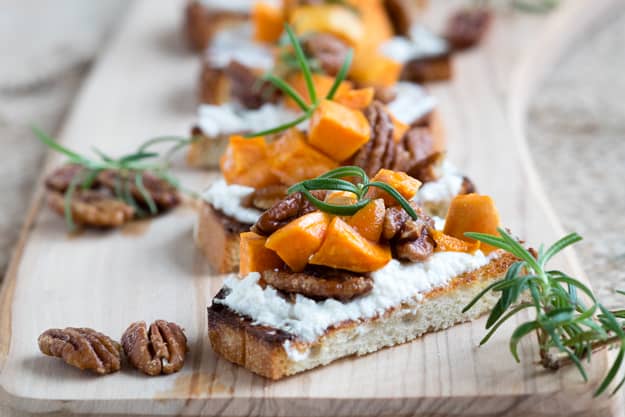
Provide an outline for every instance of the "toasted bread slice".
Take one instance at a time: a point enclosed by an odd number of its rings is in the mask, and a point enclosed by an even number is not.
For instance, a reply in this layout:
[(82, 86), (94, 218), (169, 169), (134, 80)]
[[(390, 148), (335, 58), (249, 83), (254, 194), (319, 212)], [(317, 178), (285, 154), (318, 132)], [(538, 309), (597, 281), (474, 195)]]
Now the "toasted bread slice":
[(189, 44), (192, 49), (199, 52), (203, 51), (207, 46), (216, 32), (221, 29), (227, 26), (249, 20), (250, 14), (249, 10), (245, 12), (225, 9), (215, 9), (207, 7), (200, 1), (195, 0), (189, 2), (186, 7), (185, 14), (184, 30)]
[(492, 309), (497, 300), (496, 295), (487, 294), (468, 312), (462, 313), (462, 308), (489, 284), (502, 278), (509, 267), (516, 259), (512, 255), (502, 254), (480, 268), (454, 277), (445, 285), (421, 294), (388, 309), (382, 314), (368, 319), (344, 321), (327, 329), (324, 334), (311, 341), (304, 341), (289, 333), (280, 329), (255, 323), (255, 319), (241, 314), (220, 303), (219, 299), (225, 297), (228, 289), (224, 288), (216, 297), (208, 310), (208, 332), (212, 348), (230, 362), (240, 365), (261, 376), (275, 380), (329, 363), (340, 358), (353, 355), (364, 355), (391, 346), (410, 341), (426, 333), (445, 329), (457, 324), (474, 319)]

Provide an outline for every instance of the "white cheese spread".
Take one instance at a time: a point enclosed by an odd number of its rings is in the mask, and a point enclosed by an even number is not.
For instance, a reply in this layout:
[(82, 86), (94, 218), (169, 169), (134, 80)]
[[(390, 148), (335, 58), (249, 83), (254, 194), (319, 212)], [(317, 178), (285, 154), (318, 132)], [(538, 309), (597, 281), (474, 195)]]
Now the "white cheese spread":
[(250, 13), (252, 8), (255, 3), (261, 2), (270, 4), (275, 6), (279, 6), (279, 1), (275, 0), (199, 0), (204, 7), (213, 11), (223, 11), (237, 13), (243, 13), (247, 14)]
[(272, 128), (291, 121), (296, 118), (298, 114), (279, 105), (267, 103), (258, 109), (246, 109), (236, 103), (231, 103), (221, 104), (223, 105), (200, 105), (198, 109), (198, 125), (202, 131), (207, 137), (216, 139), (220, 136), (244, 132), (260, 131)]
[(441, 170), (441, 175), (437, 180), (425, 183), (421, 186), (415, 198), (416, 201), (420, 203), (430, 203), (449, 202), (461, 191), (463, 180), (463, 175), (449, 162), (445, 160), (442, 165)]
[(218, 68), (225, 68), (231, 61), (235, 60), (248, 67), (263, 70), (270, 70), (274, 64), (274, 57), (271, 48), (268, 46), (254, 41), (252, 36), (253, 30), (251, 23), (247, 22), (224, 28), (216, 33), (205, 52), (206, 61), (213, 67)]
[(431, 95), (422, 87), (414, 83), (406, 82), (398, 82), (394, 88), (396, 95), (395, 99), (387, 105), (388, 110), (400, 121), (406, 124), (410, 125), (435, 109), (436, 103), (436, 99)]
[[(370, 293), (347, 302), (342, 302), (332, 299), (317, 302), (298, 293), (292, 303), (279, 295), (276, 289), (270, 286), (263, 288), (257, 284), (260, 277), (260, 273), (254, 272), (241, 279), (233, 276), (226, 279), (224, 284), (230, 291), (224, 298), (214, 301), (227, 306), (239, 314), (250, 317), (254, 323), (270, 326), (287, 332), (306, 342), (311, 342), (325, 333), (328, 328), (348, 320), (357, 320), (373, 318), (390, 308), (415, 298), (419, 300), (429, 291), (446, 286), (457, 275), (475, 270), (489, 263), (499, 253), (495, 252), (486, 257), (480, 250), (473, 254), (458, 252), (435, 252), (426, 262), (412, 263), (402, 263), (394, 259), (384, 267), (372, 273), (374, 284)], [(293, 356), (297, 357), (299, 352), (292, 352)]]
[(430, 31), (422, 25), (413, 25), (407, 38), (398, 36), (392, 38), (380, 45), (380, 52), (386, 56), (401, 63), (405, 63), (415, 59), (442, 54), (450, 50), (446, 40)]
[(246, 223), (250, 224), (255, 223), (262, 213), (258, 210), (242, 206), (242, 199), (250, 195), (254, 190), (253, 188), (240, 185), (228, 185), (224, 179), (219, 179), (206, 190), (202, 193), (202, 198), (209, 203), (215, 208), (227, 215), (242, 223)]

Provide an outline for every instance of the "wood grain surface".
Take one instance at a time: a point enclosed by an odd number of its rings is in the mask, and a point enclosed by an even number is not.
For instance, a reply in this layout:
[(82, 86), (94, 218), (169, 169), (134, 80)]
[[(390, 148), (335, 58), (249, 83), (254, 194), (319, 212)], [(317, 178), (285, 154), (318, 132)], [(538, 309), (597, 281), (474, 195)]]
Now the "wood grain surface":
[[(34, 412), (56, 412), (183, 415), (434, 415), (469, 416), (503, 415), (544, 416), (554, 415), (615, 416), (610, 398), (592, 399), (592, 389), (606, 369), (607, 354), (594, 355), (590, 385), (584, 384), (572, 368), (551, 374), (534, 365), (537, 353), (530, 342), (522, 344), (522, 366), (514, 363), (506, 347), (513, 322), (485, 347), (475, 347), (483, 334), (483, 321), (463, 325), (361, 358), (349, 359), (279, 382), (270, 382), (226, 362), (211, 352), (206, 335), (205, 308), (224, 278), (212, 274), (191, 240), (195, 213), (191, 202), (166, 216), (110, 233), (86, 232), (77, 236), (67, 236), (62, 220), (47, 210), (41, 210), (42, 192), (36, 192), (18, 249), (0, 295), (0, 399), (15, 407)], [(619, 0), (599, 0), (589, 10), (582, 0), (570, 0), (550, 17), (500, 13), (489, 37), (481, 48), (457, 57), (453, 82), (433, 86), (449, 134), (449, 157), (475, 180), (481, 192), (494, 195), (505, 224), (530, 242), (549, 242), (563, 234), (534, 170), (524, 137), (526, 103), (540, 78), (577, 37), (620, 4)], [(182, 1), (154, 2), (136, 0), (124, 24), (96, 66), (60, 136), (63, 143), (86, 153), (94, 145), (113, 153), (125, 152), (152, 135), (186, 133), (194, 118), (191, 98), (199, 62), (185, 51), (178, 37)], [(151, 379), (129, 370), (105, 377), (93, 377), (38, 354), (36, 336), (49, 327), (90, 326), (117, 338), (131, 321), (159, 318), (177, 322), (186, 327), (191, 349), (188, 362), (179, 374)], [(197, 189), (207, 186), (214, 174), (193, 172), (180, 167), (179, 173), (184, 182)], [(436, 28), (456, 2), (435, 2), (424, 19)], [(571, 251), (557, 260), (558, 266), (581, 276), (582, 272)], [(44, 172), (60, 161), (55, 154), (46, 165)]]

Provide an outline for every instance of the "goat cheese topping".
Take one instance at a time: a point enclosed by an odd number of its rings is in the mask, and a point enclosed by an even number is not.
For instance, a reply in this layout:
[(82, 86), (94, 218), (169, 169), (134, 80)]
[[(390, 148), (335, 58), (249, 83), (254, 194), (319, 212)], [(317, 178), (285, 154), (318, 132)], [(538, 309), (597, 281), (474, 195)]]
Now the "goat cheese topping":
[(436, 99), (431, 95), (422, 87), (414, 83), (406, 82), (399, 82), (395, 87), (396, 96), (394, 100), (388, 104), (387, 108), (398, 120), (406, 124), (410, 125), (424, 116), (433, 111), (436, 105)]
[(253, 40), (253, 28), (251, 23), (247, 22), (226, 27), (216, 33), (205, 52), (206, 61), (213, 67), (218, 68), (225, 68), (230, 62), (235, 60), (248, 67), (263, 70), (268, 70), (272, 68), (274, 64), (274, 59), (272, 51), (269, 46), (260, 43)]
[[(328, 328), (344, 321), (366, 319), (372, 318), (384, 313), (389, 308), (414, 299), (421, 300), (427, 292), (447, 285), (455, 277), (463, 273), (473, 271), (487, 264), (500, 254), (493, 252), (486, 257), (480, 250), (472, 254), (457, 252), (435, 252), (426, 262), (410, 263), (403, 263), (393, 259), (384, 267), (372, 273), (374, 282), (372, 291), (368, 294), (346, 302), (329, 299), (322, 301), (316, 301), (297, 293), (294, 302), (289, 302), (270, 286), (261, 287), (258, 283), (261, 273), (253, 272), (242, 279), (232, 276), (226, 279), (224, 285), (230, 291), (224, 298), (213, 301), (227, 306), (237, 313), (250, 317), (254, 323), (270, 326), (287, 332), (306, 342), (312, 342), (325, 333)], [(296, 352), (292, 352), (293, 356), (297, 356)]]
[(398, 36), (392, 38), (380, 45), (380, 52), (386, 56), (401, 63), (405, 63), (415, 59), (442, 54), (450, 50), (446, 40), (430, 31), (422, 25), (413, 25), (407, 38)]
[(428, 203), (450, 202), (461, 190), (464, 179), (462, 174), (449, 162), (445, 160), (442, 165), (441, 170), (441, 175), (437, 180), (425, 183), (421, 186), (415, 198), (416, 201), (420, 203), (430, 202)]
[(250, 224), (255, 223), (262, 213), (261, 211), (255, 209), (242, 206), (242, 200), (253, 192), (254, 188), (240, 185), (227, 185), (224, 179), (219, 179), (202, 194), (202, 198), (209, 203), (215, 208), (219, 210), (228, 216), (233, 218), (242, 223)]
[[(252, 8), (254, 4), (261, 0), (227, 0), (228, 1), (220, 0), (200, 0), (200, 2), (205, 8), (216, 11), (225, 11), (237, 13), (250, 13)], [(276, 0), (262, 0), (263, 3), (268, 3), (277, 7), (280, 3)]]

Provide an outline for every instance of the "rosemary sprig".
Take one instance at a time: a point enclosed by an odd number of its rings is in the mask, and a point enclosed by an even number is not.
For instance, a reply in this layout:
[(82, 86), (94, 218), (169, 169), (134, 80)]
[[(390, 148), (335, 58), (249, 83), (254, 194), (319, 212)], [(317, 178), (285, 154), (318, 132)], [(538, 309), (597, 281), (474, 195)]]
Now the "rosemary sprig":
[[(115, 195), (122, 200), (133, 207), (140, 217), (147, 214), (132, 195), (131, 184), (133, 183), (141, 195), (150, 214), (155, 214), (159, 211), (156, 203), (144, 185), (143, 178), (145, 174), (149, 173), (165, 181), (179, 190), (194, 194), (182, 188), (179, 183), (169, 172), (171, 160), (176, 151), (186, 146), (196, 139), (170, 136), (153, 138), (140, 145), (136, 152), (114, 158), (97, 149), (93, 150), (99, 159), (91, 159), (67, 148), (58, 143), (38, 128), (33, 127), (33, 132), (40, 141), (53, 150), (66, 156), (70, 162), (82, 166), (84, 170), (72, 179), (64, 195), (64, 211), (67, 226), (70, 231), (77, 229), (72, 214), (71, 205), (73, 196), (78, 188), (85, 189), (91, 188), (97, 177), (103, 171), (116, 171), (123, 182), (118, 179), (115, 184)], [(149, 151), (153, 146), (167, 142), (174, 144), (162, 157), (158, 152)]]
[[(264, 75), (263, 80), (269, 81), (277, 88), (296, 102), (303, 112), (303, 115), (290, 122), (262, 131), (246, 134), (245, 137), (249, 138), (277, 133), (293, 127), (310, 118), (320, 103), (318, 95), (314, 85), (310, 63), (304, 53), (300, 42), (290, 26), (286, 23), (285, 28), (290, 43), (293, 48), (296, 61), (304, 77), (308, 93), (311, 103), (309, 104), (283, 79), (276, 74), (270, 73)], [(346, 77), (352, 62), (353, 54), (353, 50), (350, 49), (328, 93), (325, 97), (326, 100), (332, 100), (340, 85)]]
[[(510, 267), (504, 279), (490, 285), (479, 294), (463, 309), (464, 313), (474, 306), (483, 296), (492, 291), (501, 294), (485, 325), (488, 332), (479, 345), (486, 343), (501, 325), (525, 309), (534, 310), (534, 319), (520, 324), (512, 333), (509, 346), (514, 359), (519, 363), (518, 344), (526, 336), (533, 333), (537, 335), (541, 363), (545, 368), (556, 369), (566, 364), (574, 363), (584, 380), (589, 380), (582, 360), (590, 360), (593, 351), (608, 346), (618, 348), (618, 354), (597, 390), (595, 396), (603, 394), (617, 377), (625, 359), (625, 314), (623, 310), (610, 311), (600, 304), (590, 289), (580, 281), (560, 271), (546, 269), (547, 262), (560, 251), (582, 239), (578, 234), (572, 233), (559, 240), (546, 250), (541, 247), (536, 257), (503, 229), (498, 229), (499, 236), (476, 233), (464, 233), (467, 236), (504, 250), (520, 259)], [(612, 395), (625, 383), (623, 378), (615, 386)], [(529, 301), (521, 300), (521, 294), (529, 294)]]
[[(301, 192), (316, 207), (322, 211), (338, 215), (352, 215), (365, 206), (371, 201), (366, 195), (369, 188), (376, 187), (385, 191), (394, 198), (407, 213), (415, 220), (419, 217), (406, 199), (396, 190), (391, 185), (378, 181), (370, 182), (368, 177), (362, 168), (355, 166), (343, 166), (330, 171), (316, 178), (303, 181), (293, 185), (288, 190), (289, 194), (297, 192)], [(340, 205), (330, 204), (318, 199), (310, 191), (314, 190), (344, 191), (352, 193), (356, 196), (356, 203), (349, 205)], [(352, 178), (356, 177), (359, 181), (355, 183), (346, 180), (343, 178)]]

